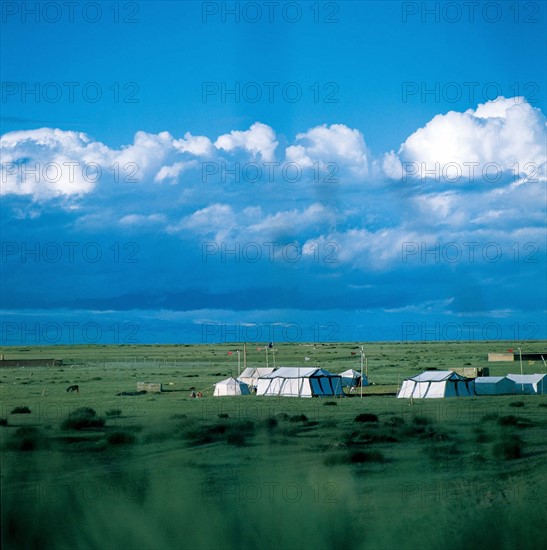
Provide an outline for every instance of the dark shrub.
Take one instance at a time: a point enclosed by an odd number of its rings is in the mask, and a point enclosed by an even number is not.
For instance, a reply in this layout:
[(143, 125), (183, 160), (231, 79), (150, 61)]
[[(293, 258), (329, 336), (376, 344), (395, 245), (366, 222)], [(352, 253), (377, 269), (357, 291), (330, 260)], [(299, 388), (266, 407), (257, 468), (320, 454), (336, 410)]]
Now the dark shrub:
[(230, 416), (226, 413), (219, 413), (217, 416), (220, 418), (227, 418)]
[(331, 401), (327, 401), (322, 404), (325, 406), (337, 406), (337, 402)]
[(30, 408), (27, 406), (17, 406), (12, 410), (10, 414), (30, 414), (31, 412)]
[(105, 420), (96, 416), (96, 412), (91, 408), (87, 407), (79, 408), (70, 413), (67, 419), (61, 425), (62, 429), (67, 430), (71, 429), (75, 430), (94, 429), (101, 428), (105, 425)]
[(108, 444), (113, 445), (129, 445), (135, 443), (136, 439), (134, 435), (129, 433), (123, 432), (114, 432), (108, 435), (107, 440)]
[(386, 422), (386, 424), (393, 427), (397, 427), (402, 426), (405, 422), (404, 418), (397, 416), (391, 416)]
[(423, 426), (427, 425), (431, 423), (430, 419), (428, 417), (420, 416), (414, 416), (413, 419), (413, 423), (417, 426)]
[(7, 426), (8, 424), (8, 420), (4, 418), (0, 418), (0, 426)]
[(368, 413), (363, 413), (354, 418), (356, 423), (357, 422), (367, 423), (374, 422), (378, 422), (378, 416), (374, 414)]
[(525, 403), (522, 401), (515, 401), (510, 403), (510, 406), (520, 408), (525, 406)]
[(111, 409), (105, 413), (107, 417), (112, 417), (112, 418), (121, 416), (122, 411), (119, 409)]
[(273, 429), (277, 427), (278, 423), (277, 419), (272, 417), (269, 418), (265, 420), (265, 424), (268, 429)]
[(32, 451), (46, 447), (46, 440), (37, 428), (30, 426), (25, 426), (17, 429), (8, 443), (9, 448), (20, 451)]
[(384, 455), (379, 451), (373, 450), (375, 451), (358, 451), (351, 453), (349, 458), (349, 462), (354, 463), (382, 463), (386, 461)]
[(503, 426), (510, 426), (527, 427), (533, 425), (532, 421), (526, 418), (514, 416), (515, 415), (509, 415), (498, 418), (498, 423)]
[(246, 442), (244, 433), (243, 433), (239, 431), (231, 431), (227, 434), (226, 441), (227, 443), (231, 445), (238, 446), (244, 446)]
[(499, 459), (512, 460), (521, 458), (523, 445), (520, 437), (515, 434), (507, 434), (502, 436), (501, 440), (493, 446), (493, 454), (495, 458)]
[(290, 421), (293, 422), (307, 422), (308, 420), (308, 419), (305, 415), (301, 414), (302, 415), (295, 415), (290, 417)]

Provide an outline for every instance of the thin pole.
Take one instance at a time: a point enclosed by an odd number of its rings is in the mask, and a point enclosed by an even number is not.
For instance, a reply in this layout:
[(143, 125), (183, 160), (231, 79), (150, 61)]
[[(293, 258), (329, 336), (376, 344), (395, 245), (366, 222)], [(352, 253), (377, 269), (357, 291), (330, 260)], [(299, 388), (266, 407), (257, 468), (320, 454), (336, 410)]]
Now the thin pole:
[(240, 375), (240, 350), (237, 350), (238, 364), (238, 379)]
[(516, 349), (520, 350), (519, 351), (520, 362), (521, 380), (521, 389), (522, 393), (524, 393), (523, 382), (523, 377), (522, 379), (523, 373), (522, 356), (521, 349), (520, 347)]
[(244, 371), (246, 368), (246, 343), (244, 343), (243, 359), (244, 363)]
[(362, 400), (363, 394), (363, 357), (364, 353), (363, 346), (361, 346), (361, 381), (360, 386), (361, 384), (360, 392), (360, 396)]

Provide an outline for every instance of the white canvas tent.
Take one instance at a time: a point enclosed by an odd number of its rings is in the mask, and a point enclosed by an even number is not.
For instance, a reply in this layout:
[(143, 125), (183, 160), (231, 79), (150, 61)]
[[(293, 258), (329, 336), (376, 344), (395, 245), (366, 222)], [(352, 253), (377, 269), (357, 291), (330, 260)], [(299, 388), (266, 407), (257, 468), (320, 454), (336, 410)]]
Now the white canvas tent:
[(486, 376), (488, 377), (479, 377), (475, 378), (475, 386), (474, 386), (476, 395), (510, 395), (516, 393), (515, 384), (511, 379), (504, 377)]
[[(342, 381), (342, 387), (361, 387), (361, 375), (357, 370), (349, 369), (340, 374)], [(363, 376), (362, 386), (368, 386), (368, 381), (366, 376)]]
[(508, 374), (507, 378), (513, 381), (515, 385), (515, 393), (520, 394), (547, 394), (547, 374), (530, 374), (526, 375)]
[(473, 380), (464, 377), (452, 371), (426, 371), (418, 375), (410, 378), (404, 381), (400, 390), (397, 396), (399, 398), (436, 398), (457, 397), (470, 396), (474, 395), (474, 385)]
[(257, 395), (268, 396), (311, 397), (325, 397), (344, 396), (342, 389), (342, 381), (340, 375), (335, 375), (325, 370), (315, 367), (308, 368), (288, 367), (282, 367), (263, 377), (259, 378), (257, 386)]
[(214, 396), (230, 396), (249, 395), (250, 393), (248, 385), (244, 383), (233, 378), (229, 378), (219, 382), (215, 384)]
[(238, 378), (239, 381), (243, 382), (252, 387), (256, 387), (259, 378), (267, 375), (272, 373), (276, 369), (272, 368), (261, 367), (259, 368), (247, 367), (243, 371)]

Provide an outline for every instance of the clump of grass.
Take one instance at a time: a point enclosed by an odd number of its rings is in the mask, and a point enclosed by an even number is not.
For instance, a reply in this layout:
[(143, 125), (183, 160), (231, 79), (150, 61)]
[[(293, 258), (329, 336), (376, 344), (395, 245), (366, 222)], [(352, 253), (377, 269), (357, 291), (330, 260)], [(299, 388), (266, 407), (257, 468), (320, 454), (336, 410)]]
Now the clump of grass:
[(30, 414), (31, 412), (30, 408), (27, 406), (17, 406), (12, 410), (10, 414)]
[(122, 412), (121, 409), (111, 409), (105, 412), (106, 416), (112, 418), (120, 417)]
[(276, 418), (272, 417), (265, 419), (265, 425), (267, 429), (271, 430), (275, 429), (278, 425), (278, 421)]
[(443, 444), (434, 444), (426, 448), (425, 450), (432, 460), (435, 461), (446, 460), (461, 455), (462, 453), (461, 449), (454, 443)]
[(498, 423), (503, 426), (507, 426), (528, 427), (533, 424), (531, 420), (523, 417), (519, 417), (512, 415), (506, 415), (498, 419)]
[(427, 417), (418, 415), (413, 417), (413, 424), (417, 426), (425, 426), (431, 424), (431, 420)]
[(194, 427), (183, 433), (183, 437), (189, 441), (194, 445), (203, 445), (212, 443), (223, 442), (231, 445), (240, 446), (244, 446), (250, 436), (254, 435), (254, 424), (248, 420), (243, 422), (235, 422), (228, 424), (224, 423), (207, 426)]
[(308, 420), (307, 416), (306, 416), (303, 414), (299, 415), (295, 415), (290, 417), (290, 421), (293, 422), (307, 422)]
[(61, 425), (62, 429), (67, 430), (78, 430), (102, 428), (105, 424), (105, 420), (97, 416), (94, 409), (87, 407), (79, 408), (70, 413), (67, 419)]
[(526, 404), (522, 401), (514, 401), (516, 402), (511, 402), (509, 405), (513, 407), (517, 407), (518, 408), (526, 406), (524, 405)]
[(355, 417), (354, 421), (356, 422), (369, 423), (375, 423), (379, 421), (378, 417), (376, 414), (368, 413), (362, 413)]
[(175, 413), (170, 416), (171, 419), (183, 419), (187, 418), (187, 415), (185, 414), (179, 413)]
[(325, 406), (337, 406), (337, 402), (333, 401), (327, 401), (322, 404)]
[(229, 415), (226, 413), (219, 413), (217, 416), (220, 418), (229, 418)]
[(0, 426), (7, 426), (8, 424), (8, 420), (5, 418), (0, 418)]
[(404, 418), (403, 418), (399, 416), (391, 416), (386, 422), (386, 424), (392, 427), (399, 427), (406, 423), (405, 422)]
[(130, 445), (135, 443), (136, 439), (134, 435), (130, 433), (124, 432), (114, 432), (109, 434), (107, 438), (108, 445), (117, 445), (115, 446)]
[(385, 456), (380, 451), (376, 450), (370, 451), (358, 451), (352, 452), (349, 456), (349, 462), (354, 464), (357, 463), (382, 463), (386, 462)]
[(476, 432), (476, 442), (479, 443), (484, 443), (492, 441), (493, 437), (489, 434), (480, 429), (479, 428)]
[(19, 451), (25, 452), (38, 450), (47, 446), (47, 441), (41, 432), (36, 427), (30, 426), (24, 426), (17, 429), (8, 443), (8, 448)]
[(492, 447), (493, 455), (496, 459), (512, 460), (522, 458), (523, 444), (522, 440), (517, 434), (504, 434), (498, 442)]

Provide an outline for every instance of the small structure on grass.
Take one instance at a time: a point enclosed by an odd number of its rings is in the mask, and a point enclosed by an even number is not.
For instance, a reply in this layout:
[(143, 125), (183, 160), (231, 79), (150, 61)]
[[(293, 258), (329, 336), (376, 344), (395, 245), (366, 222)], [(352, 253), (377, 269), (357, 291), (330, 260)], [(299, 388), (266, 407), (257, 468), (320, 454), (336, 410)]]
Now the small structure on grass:
[(343, 397), (342, 384), (342, 380), (340, 375), (335, 375), (323, 369), (316, 367), (306, 368), (290, 367), (281, 367), (272, 373), (263, 377), (258, 380), (257, 391), (257, 395), (270, 396), (309, 397)]
[(255, 368), (251, 367), (247, 367), (236, 379), (252, 387), (256, 387), (258, 382), (258, 378), (271, 374), (275, 370), (274, 368), (266, 367)]
[(486, 376), (484, 377), (477, 377), (475, 380), (475, 392), (477, 396), (486, 395), (510, 395), (516, 393), (515, 382), (506, 377)]
[(474, 381), (458, 374), (453, 371), (426, 371), (418, 375), (405, 380), (397, 396), (399, 398), (435, 398), (458, 397), (467, 397), (475, 395), (474, 388)]
[(505, 377), (514, 382), (515, 386), (515, 393), (520, 394), (538, 394), (543, 395), (547, 394), (547, 374), (529, 374), (525, 375), (509, 374)]
[(361, 379), (361, 374), (357, 371), (353, 369), (348, 369), (340, 374), (342, 381), (342, 387), (355, 387), (368, 386), (369, 384), (365, 375)]
[(231, 377), (215, 384), (214, 394), (213, 395), (217, 397), (222, 396), (230, 396), (249, 395), (250, 393), (248, 385)]
[(162, 384), (160, 383), (138, 382), (137, 383), (137, 391), (145, 391), (149, 393), (161, 393), (162, 391)]

